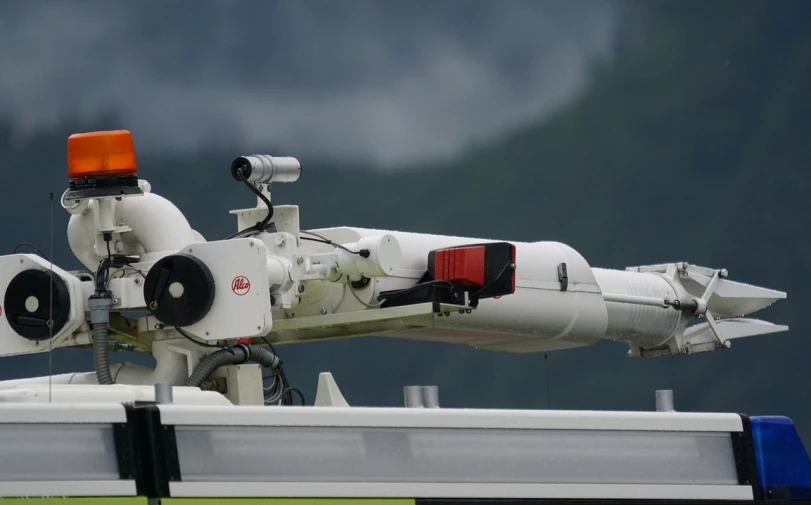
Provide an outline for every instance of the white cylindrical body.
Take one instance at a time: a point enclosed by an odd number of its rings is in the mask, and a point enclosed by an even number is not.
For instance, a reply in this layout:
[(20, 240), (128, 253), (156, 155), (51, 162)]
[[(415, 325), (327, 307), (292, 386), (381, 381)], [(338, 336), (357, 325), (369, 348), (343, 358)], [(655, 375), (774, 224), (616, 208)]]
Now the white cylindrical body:
[[(661, 343), (672, 334), (681, 314), (673, 309), (603, 301), (602, 292), (630, 295), (659, 296), (672, 299), (675, 293), (666, 280), (656, 274), (597, 269), (593, 269), (579, 253), (567, 245), (556, 242), (522, 242), (508, 241), (516, 246), (516, 288), (513, 295), (481, 300), (478, 308), (470, 314), (453, 314), (449, 317), (435, 317), (432, 327), (389, 332), (387, 336), (458, 343), (486, 349), (522, 353), (561, 349), (588, 345), (603, 339), (618, 340), (645, 346)], [(401, 289), (414, 285), (427, 272), (429, 251), (447, 247), (497, 242), (493, 240), (353, 228), (332, 228), (315, 230), (341, 244), (355, 244), (365, 237), (393, 236), (399, 244), (402, 256), (399, 269), (388, 276), (375, 278), (369, 286), (356, 292), (365, 303), (374, 304), (382, 291)], [(334, 312), (359, 310), (364, 308), (338, 286), (310, 299), (305, 296), (296, 311), (301, 316), (318, 314), (318, 308), (331, 302)], [(569, 284), (564, 292), (558, 274), (558, 265), (566, 263)], [(328, 246), (307, 243), (318, 252), (326, 251)]]
[(290, 262), (284, 258), (273, 256), (269, 256), (267, 261), (269, 285), (271, 291), (283, 291), (289, 289), (292, 285), (292, 281), (290, 277)]
[[(337, 248), (335, 252), (335, 261), (338, 272), (344, 275), (353, 276), (364, 276), (369, 278), (376, 277), (394, 275), (400, 267), (402, 257), (400, 247), (397, 240), (390, 234), (364, 237), (357, 242), (344, 245), (345, 248)], [(358, 251), (369, 250), (369, 257), (363, 257)]]
[[(112, 212), (116, 225), (126, 225), (132, 230), (122, 234), (122, 239), (140, 254), (160, 253), (169, 251), (174, 252), (186, 246), (197, 242), (199, 238), (193, 231), (182, 212), (171, 201), (152, 193), (144, 193), (143, 195), (128, 197), (114, 203)], [(95, 217), (98, 207), (98, 201), (92, 200), (85, 211), (71, 216), (67, 231), (69, 244), (74, 255), (90, 270), (94, 272), (103, 257), (96, 253), (95, 249), (97, 230)]]
[[(642, 347), (656, 346), (664, 342), (677, 328), (683, 313), (673, 309), (641, 304), (606, 302), (609, 318), (605, 338), (634, 343)], [(670, 283), (662, 277), (654, 274), (594, 268), (593, 271), (603, 293), (660, 298), (672, 300), (678, 296)]]

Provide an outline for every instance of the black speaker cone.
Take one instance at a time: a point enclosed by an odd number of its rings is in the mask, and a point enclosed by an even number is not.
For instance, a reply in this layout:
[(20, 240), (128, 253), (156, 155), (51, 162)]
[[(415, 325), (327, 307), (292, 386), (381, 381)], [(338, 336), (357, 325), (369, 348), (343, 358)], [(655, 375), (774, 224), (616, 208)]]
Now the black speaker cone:
[(166, 325), (183, 327), (197, 323), (208, 313), (214, 301), (215, 289), (213, 277), (207, 266), (196, 257), (184, 254), (175, 254), (163, 258), (156, 262), (147, 274), (144, 286), (144, 297), (147, 307), (156, 318)]
[[(18, 273), (9, 284), (4, 297), (4, 307), (9, 324), (16, 333), (25, 338), (32, 340), (43, 340), (58, 333), (66, 324), (70, 315), (71, 302), (69, 288), (65, 281), (56, 274), (44, 269), (30, 269)], [(52, 326), (48, 325), (52, 319)]]

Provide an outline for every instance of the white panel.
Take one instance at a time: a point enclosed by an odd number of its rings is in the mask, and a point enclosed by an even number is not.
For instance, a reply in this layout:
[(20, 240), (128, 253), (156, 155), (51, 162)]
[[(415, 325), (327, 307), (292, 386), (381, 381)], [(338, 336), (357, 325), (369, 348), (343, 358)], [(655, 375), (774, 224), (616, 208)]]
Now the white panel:
[(134, 481), (29, 481), (25, 482), (1, 482), (0, 487), (0, 497), (26, 497), (30, 498), (49, 497), (67, 497), (132, 496), (136, 496), (136, 486)]
[(738, 480), (730, 433), (716, 433), (559, 430), (530, 430), (345, 427), (207, 427), (175, 426), (181, 475), (186, 482), (215, 480), (279, 482), (420, 482), (521, 483), (656, 484), (735, 485)]
[[(53, 344), (54, 348), (60, 347), (69, 335), (75, 331), (81, 324), (84, 317), (81, 282), (74, 276), (57, 266), (34, 254), (14, 254), (0, 257), (0, 300), (5, 294), (9, 284), (17, 274), (25, 270), (36, 269), (48, 271), (53, 268), (53, 277), (60, 277), (66, 282), (71, 301), (70, 314), (64, 326), (59, 332), (54, 334)], [(0, 307), (4, 310), (0, 312), (0, 355), (5, 356), (44, 352), (48, 351), (48, 339), (37, 341), (27, 339), (17, 334), (9, 324), (4, 307)], [(48, 303), (44, 299), (41, 303)]]
[(120, 404), (83, 403), (27, 403), (23, 404), (11, 403), (0, 403), (0, 430), (7, 429), (1, 424), (14, 423), (121, 423), (126, 422), (126, 414), (124, 406)]
[(281, 408), (244, 406), (220, 407), (160, 405), (162, 423), (167, 424), (189, 425), (296, 426), (379, 426), (400, 427), (544, 429), (625, 430), (654, 431), (670, 430), (690, 431), (739, 432), (743, 430), (740, 415), (716, 413), (640, 412), (468, 409), (428, 409), (341, 407), (287, 407)]
[[(211, 271), (215, 286), (215, 297), (209, 313), (199, 322), (184, 329), (201, 339), (208, 340), (230, 339), (263, 335), (269, 332), (272, 326), (266, 247), (262, 241), (250, 238), (196, 244), (178, 252), (194, 256), (202, 260)], [(247, 282), (234, 287), (234, 281), (238, 278), (247, 279)]]
[(116, 481), (120, 480), (112, 425), (78, 424), (46, 424), (0, 424), (0, 490), (4, 487), (4, 481), (18, 482), (23, 481), (99, 481), (103, 480)]
[(575, 485), (557, 484), (486, 484), (464, 483), (433, 484), (429, 483), (292, 483), (268, 483), (260, 482), (238, 483), (222, 481), (201, 483), (173, 482), (169, 484), (172, 497), (313, 497), (338, 498), (449, 498), (578, 499), (644, 499), (753, 500), (752, 488), (747, 486), (678, 485), (629, 485), (579, 484)]

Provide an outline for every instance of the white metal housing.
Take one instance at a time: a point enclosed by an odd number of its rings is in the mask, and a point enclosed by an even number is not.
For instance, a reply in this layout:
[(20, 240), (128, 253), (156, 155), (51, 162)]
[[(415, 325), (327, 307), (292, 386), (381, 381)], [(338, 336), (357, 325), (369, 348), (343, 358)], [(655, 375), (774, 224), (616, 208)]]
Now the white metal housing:
[[(293, 182), (299, 178), (301, 168), (296, 159), (258, 155), (237, 158), (231, 175), (239, 179), (240, 167), (249, 166), (247, 182), (257, 196), (257, 207), (236, 211), (238, 234), (226, 240), (206, 241), (172, 202), (152, 192), (149, 182), (139, 180), (142, 195), (63, 197), (62, 206), (71, 214), (67, 237), (73, 253), (91, 272), (70, 274), (54, 266), (53, 272), (67, 281), (71, 294), (70, 321), (50, 342), (34, 342), (15, 334), (0, 311), (0, 356), (43, 351), (56, 347), (91, 346), (104, 340), (104, 323), (114, 344), (153, 353), (159, 363), (154, 371), (130, 365), (101, 366), (104, 353), (96, 349), (95, 358), (105, 372), (56, 379), (62, 383), (110, 382), (139, 385), (167, 382), (181, 386), (217, 346), (247, 338), (255, 345), (374, 335), (449, 342), (504, 352), (527, 353), (586, 346), (605, 339), (628, 344), (631, 357), (685, 354), (728, 348), (733, 339), (784, 331), (787, 327), (742, 317), (785, 297), (785, 293), (729, 281), (727, 271), (677, 263), (613, 270), (593, 268), (577, 250), (556, 241), (512, 242), (516, 249), (515, 265), (503, 265), (515, 273), (515, 293), (480, 300), (478, 305), (424, 302), (381, 308), (380, 293), (414, 287), (427, 272), (430, 252), (443, 248), (496, 242), (492, 240), (351, 227), (302, 230), (295, 205), (270, 206), (270, 182)], [(204, 313), (178, 330), (155, 317), (157, 304), (147, 308), (144, 287), (149, 270), (162, 258), (176, 254), (192, 255), (202, 261), (213, 277), (213, 301)], [(255, 375), (219, 371), (229, 385), (217, 386), (239, 402), (256, 403), (262, 380)], [(51, 267), (50, 263), (30, 254), (0, 256), (0, 294), (4, 293), (11, 277), (22, 269)], [(101, 281), (109, 302), (94, 297), (99, 288), (92, 278), (102, 261), (120, 260)], [(182, 299), (185, 288), (176, 281), (169, 287), (174, 299)], [(119, 326), (107, 321), (111, 314), (118, 317)], [(260, 221), (269, 227), (254, 230)]]

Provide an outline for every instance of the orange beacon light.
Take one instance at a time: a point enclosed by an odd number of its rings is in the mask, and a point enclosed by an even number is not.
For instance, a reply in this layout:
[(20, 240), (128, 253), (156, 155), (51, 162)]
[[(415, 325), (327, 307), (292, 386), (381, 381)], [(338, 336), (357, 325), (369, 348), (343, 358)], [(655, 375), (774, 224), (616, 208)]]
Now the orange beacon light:
[(124, 130), (111, 130), (72, 134), (67, 141), (67, 153), (69, 188), (65, 195), (65, 199), (101, 198), (143, 194), (138, 184), (136, 156), (131, 132)]
[(115, 130), (73, 134), (68, 139), (67, 151), (69, 180), (74, 181), (80, 179), (137, 176), (137, 166), (133, 140), (130, 132), (126, 130)]

